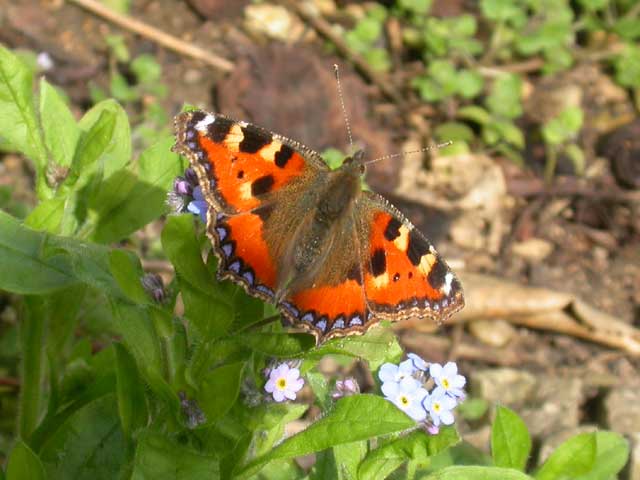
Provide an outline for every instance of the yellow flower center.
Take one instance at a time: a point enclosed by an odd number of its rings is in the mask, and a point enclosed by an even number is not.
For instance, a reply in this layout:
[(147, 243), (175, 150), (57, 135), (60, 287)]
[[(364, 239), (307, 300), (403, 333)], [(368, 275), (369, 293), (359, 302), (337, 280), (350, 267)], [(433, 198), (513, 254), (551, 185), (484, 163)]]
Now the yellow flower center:
[(286, 385), (286, 379), (284, 378), (279, 378), (276, 383), (276, 386), (280, 389), (282, 390), (285, 389)]
[(450, 385), (449, 381), (446, 378), (442, 380), (442, 385), (445, 389), (449, 389)]
[(433, 405), (433, 409), (437, 412), (439, 412), (441, 409), (441, 405), (438, 403), (434, 403)]
[(409, 399), (405, 396), (404, 395), (400, 397), (400, 403), (404, 406), (408, 406), (410, 402), (409, 403)]

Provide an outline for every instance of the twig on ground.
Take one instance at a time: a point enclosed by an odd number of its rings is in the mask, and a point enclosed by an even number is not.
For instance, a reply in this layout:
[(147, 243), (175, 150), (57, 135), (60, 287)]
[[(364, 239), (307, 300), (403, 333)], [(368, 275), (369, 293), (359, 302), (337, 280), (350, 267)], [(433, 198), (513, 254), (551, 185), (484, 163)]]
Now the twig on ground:
[(228, 72), (233, 70), (234, 64), (228, 60), (213, 54), (199, 47), (168, 34), (156, 28), (127, 16), (122, 15), (106, 7), (96, 0), (69, 0), (69, 1), (122, 28), (130, 31), (149, 39), (164, 47), (186, 56), (199, 60), (221, 71)]

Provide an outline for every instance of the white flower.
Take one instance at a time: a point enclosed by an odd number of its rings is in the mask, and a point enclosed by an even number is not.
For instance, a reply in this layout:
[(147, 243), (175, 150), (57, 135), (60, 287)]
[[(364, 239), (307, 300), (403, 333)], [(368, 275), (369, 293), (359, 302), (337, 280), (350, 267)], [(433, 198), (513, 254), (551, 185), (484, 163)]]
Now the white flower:
[[(387, 363), (382, 365), (378, 373), (378, 377), (383, 383), (392, 382), (397, 383), (406, 378), (413, 378), (412, 375), (417, 371), (412, 361), (410, 360), (406, 360), (398, 365)], [(415, 383), (418, 384), (417, 380), (414, 379)]]
[(429, 366), (429, 365), (426, 361), (416, 354), (412, 353), (408, 353), (407, 356), (412, 362), (415, 369), (418, 370), (423, 371), (423, 372), (428, 370)]
[(406, 377), (399, 382), (389, 381), (385, 382), (381, 387), (386, 399), (392, 402), (409, 416), (417, 422), (424, 421), (427, 413), (421, 402), (428, 396), (428, 392), (412, 377)]
[(466, 384), (466, 380), (464, 376), (458, 374), (457, 365), (453, 362), (449, 362), (444, 365), (444, 367), (436, 363), (432, 363), (429, 368), (429, 373), (434, 380), (437, 386), (441, 388), (447, 395), (458, 398), (463, 398), (465, 394), (463, 388)]
[(441, 423), (445, 425), (450, 425), (454, 423), (454, 417), (452, 411), (456, 404), (456, 400), (453, 398), (445, 394), (443, 390), (436, 388), (432, 393), (424, 398), (422, 404), (424, 408), (430, 415), (434, 427), (438, 427)]
[(292, 400), (296, 400), (296, 393), (304, 386), (304, 380), (300, 376), (300, 372), (298, 368), (291, 368), (285, 362), (270, 371), (268, 380), (264, 387), (266, 392), (271, 393), (276, 402), (282, 402), (286, 399)]

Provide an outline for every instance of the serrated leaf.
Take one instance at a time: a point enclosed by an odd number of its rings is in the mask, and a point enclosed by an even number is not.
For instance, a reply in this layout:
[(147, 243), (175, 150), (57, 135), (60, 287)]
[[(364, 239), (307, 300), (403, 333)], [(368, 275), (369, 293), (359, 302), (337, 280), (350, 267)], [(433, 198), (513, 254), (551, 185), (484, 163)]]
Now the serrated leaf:
[(496, 415), (492, 426), (491, 443), (491, 447), (494, 464), (498, 467), (511, 468), (523, 471), (528, 459), (531, 448), (531, 439), (527, 428), (525, 424), (516, 413), (505, 407), (498, 406), (496, 410)]

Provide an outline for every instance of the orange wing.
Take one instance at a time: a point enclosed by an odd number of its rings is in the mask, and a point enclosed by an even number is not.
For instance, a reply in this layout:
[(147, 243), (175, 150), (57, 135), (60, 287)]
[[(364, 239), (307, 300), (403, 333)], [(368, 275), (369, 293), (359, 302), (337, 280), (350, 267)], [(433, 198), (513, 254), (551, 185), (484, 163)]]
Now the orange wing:
[(370, 192), (363, 192), (363, 201), (360, 209), (361, 235), (365, 240), (362, 250), (362, 259), (364, 275), (364, 289), (368, 305), (375, 317), (396, 321), (414, 316), (431, 318), (439, 323), (464, 306), (463, 292), (459, 281), (429, 241), (398, 211), (383, 198)]

